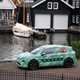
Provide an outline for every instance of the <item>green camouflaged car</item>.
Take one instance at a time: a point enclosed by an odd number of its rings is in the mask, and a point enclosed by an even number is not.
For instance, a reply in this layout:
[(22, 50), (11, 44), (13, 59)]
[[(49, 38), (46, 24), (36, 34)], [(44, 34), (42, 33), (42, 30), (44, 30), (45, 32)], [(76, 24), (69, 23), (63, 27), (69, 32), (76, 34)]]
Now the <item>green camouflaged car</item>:
[(32, 70), (35, 69), (40, 68), (38, 67), (52, 66), (58, 66), (71, 67), (76, 64), (77, 64), (77, 60), (75, 55), (75, 51), (71, 48), (73, 47), (61, 45), (45, 45), (43, 46), (42, 46), (38, 48), (33, 50), (34, 51), (28, 52), (24, 52), (18, 55), (17, 58), (17, 63), (18, 67), (24, 68), (28, 68)]

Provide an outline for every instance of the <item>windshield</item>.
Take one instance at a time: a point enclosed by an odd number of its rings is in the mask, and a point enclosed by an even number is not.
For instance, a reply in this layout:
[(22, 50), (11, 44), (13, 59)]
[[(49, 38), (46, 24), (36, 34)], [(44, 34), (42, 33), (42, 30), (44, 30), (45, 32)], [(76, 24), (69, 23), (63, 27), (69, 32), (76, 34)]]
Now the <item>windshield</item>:
[(42, 51), (44, 49), (40, 47), (38, 48), (37, 48), (31, 51), (32, 54), (36, 54)]

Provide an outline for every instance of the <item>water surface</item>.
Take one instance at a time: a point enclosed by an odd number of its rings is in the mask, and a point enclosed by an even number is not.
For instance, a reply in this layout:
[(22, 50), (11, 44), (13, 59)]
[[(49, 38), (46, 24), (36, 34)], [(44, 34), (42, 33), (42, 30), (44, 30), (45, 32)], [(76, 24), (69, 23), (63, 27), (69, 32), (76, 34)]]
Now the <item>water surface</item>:
[(76, 34), (64, 33), (50, 33), (52, 34), (47, 34), (47, 38), (44, 40), (39, 40), (32, 38), (27, 38), (17, 37), (11, 34), (0, 34), (0, 61), (7, 60), (15, 60), (16, 58), (16, 54), (26, 51), (31, 51), (31, 50), (36, 48), (42, 45), (51, 44), (60, 44), (67, 45), (71, 43), (71, 41), (73, 41), (80, 40), (80, 34)]

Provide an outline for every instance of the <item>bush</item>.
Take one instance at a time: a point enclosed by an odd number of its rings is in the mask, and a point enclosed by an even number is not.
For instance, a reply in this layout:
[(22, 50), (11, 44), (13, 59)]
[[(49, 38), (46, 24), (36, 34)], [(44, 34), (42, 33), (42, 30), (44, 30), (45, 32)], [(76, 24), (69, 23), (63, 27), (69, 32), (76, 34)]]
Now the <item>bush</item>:
[(80, 41), (72, 41), (71, 44), (72, 48), (76, 51), (76, 57), (79, 58), (80, 58)]
[(34, 32), (33, 35), (34, 38), (39, 39), (46, 39), (47, 37), (46, 33), (40, 32)]

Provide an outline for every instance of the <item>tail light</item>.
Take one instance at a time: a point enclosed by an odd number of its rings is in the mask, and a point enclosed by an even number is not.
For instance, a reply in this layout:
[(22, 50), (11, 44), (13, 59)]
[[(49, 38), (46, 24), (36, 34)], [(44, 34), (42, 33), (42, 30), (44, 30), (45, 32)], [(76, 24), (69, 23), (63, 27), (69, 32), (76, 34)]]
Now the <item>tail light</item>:
[(61, 48), (60, 47), (59, 52), (61, 52), (63, 53), (67, 51), (66, 48)]

